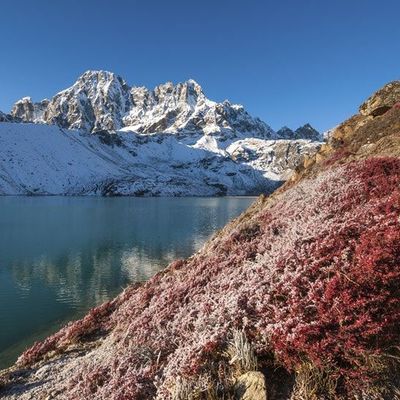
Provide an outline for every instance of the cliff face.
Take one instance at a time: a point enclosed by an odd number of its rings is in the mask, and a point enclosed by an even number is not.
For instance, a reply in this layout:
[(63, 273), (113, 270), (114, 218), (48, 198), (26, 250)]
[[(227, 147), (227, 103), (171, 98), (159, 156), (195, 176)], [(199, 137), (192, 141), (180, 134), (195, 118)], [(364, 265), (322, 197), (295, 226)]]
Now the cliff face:
[(85, 318), (70, 325), (25, 352), (14, 367), (2, 375), (3, 387), (1, 394), (6, 399), (52, 398), (63, 399), (150, 399), (233, 398), (238, 395), (237, 384), (248, 371), (257, 370), (265, 373), (269, 399), (399, 399), (398, 358), (400, 323), (400, 111), (397, 96), (390, 88), (376, 93), (382, 98), (369, 101), (381, 110), (376, 114), (374, 106), (361, 108), (362, 112), (342, 124), (332, 132), (329, 142), (314, 156), (308, 159), (286, 184), (267, 198), (262, 196), (241, 216), (227, 226), (191, 258), (174, 262), (166, 269), (141, 286), (129, 288), (114, 300), (91, 311)]

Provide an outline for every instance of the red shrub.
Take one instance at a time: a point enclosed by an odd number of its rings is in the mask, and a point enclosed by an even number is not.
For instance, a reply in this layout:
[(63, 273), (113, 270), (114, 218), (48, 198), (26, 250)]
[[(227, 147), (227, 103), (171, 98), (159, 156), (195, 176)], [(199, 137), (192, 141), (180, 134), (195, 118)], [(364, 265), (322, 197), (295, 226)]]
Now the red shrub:
[(214, 240), (211, 245), (184, 263), (179, 261), (137, 289), (131, 289), (119, 297), (113, 305), (114, 312), (91, 316), (65, 329), (43, 343), (27, 351), (23, 357), (28, 362), (63, 344), (66, 339), (81, 337), (86, 329), (103, 326), (113, 330), (100, 347), (85, 357), (73, 371), (70, 383), (59, 382), (60, 388), (68, 387), (69, 398), (88, 398), (92, 380), (98, 381), (99, 377), (85, 378), (100, 363), (105, 381), (98, 389), (97, 398), (170, 398), (170, 382), (180, 375), (193, 376), (207, 369), (214, 358), (219, 356), (219, 351), (232, 328), (243, 328), (252, 340), (260, 357), (271, 352), (290, 370), (306, 359), (322, 366), (328, 365), (336, 369), (350, 390), (354, 382), (362, 384), (370, 377), (369, 372), (359, 367), (359, 358), (367, 354), (378, 353), (399, 344), (400, 320), (400, 234), (400, 160), (383, 158), (337, 166), (312, 179), (305, 180), (280, 195), (274, 205), (268, 205), (228, 234)]

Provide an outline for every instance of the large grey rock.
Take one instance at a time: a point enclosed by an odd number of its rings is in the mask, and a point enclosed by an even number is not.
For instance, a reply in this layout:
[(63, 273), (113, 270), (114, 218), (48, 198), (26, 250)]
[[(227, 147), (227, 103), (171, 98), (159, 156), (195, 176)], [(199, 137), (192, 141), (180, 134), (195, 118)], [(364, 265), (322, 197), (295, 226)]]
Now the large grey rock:
[(376, 92), (370, 97), (360, 106), (359, 111), (361, 115), (367, 116), (371, 116), (375, 117), (383, 114), (396, 104), (400, 102), (400, 81), (394, 81), (387, 84), (382, 88)]
[(266, 388), (265, 379), (264, 375), (260, 372), (254, 371), (250, 371), (240, 376), (237, 380), (235, 386), (235, 400), (267, 400), (267, 393)]

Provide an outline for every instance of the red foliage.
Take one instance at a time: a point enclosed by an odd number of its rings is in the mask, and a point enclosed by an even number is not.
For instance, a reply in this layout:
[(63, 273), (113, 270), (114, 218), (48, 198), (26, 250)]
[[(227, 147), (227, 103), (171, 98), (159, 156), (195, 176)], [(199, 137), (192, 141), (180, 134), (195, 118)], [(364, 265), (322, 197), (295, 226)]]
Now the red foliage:
[(359, 360), (362, 355), (381, 352), (399, 344), (400, 320), (400, 160), (390, 158), (380, 158), (337, 166), (313, 178), (302, 182), (282, 193), (273, 204), (263, 208), (228, 234), (216, 239), (204, 250), (185, 262), (179, 261), (137, 289), (132, 289), (122, 295), (102, 313), (89, 316), (29, 350), (23, 355), (22, 360), (28, 363), (43, 356), (48, 349), (60, 348), (71, 339), (81, 338), (86, 332), (102, 327), (113, 330), (102, 346), (81, 362), (68, 383), (61, 382), (59, 386), (68, 385), (70, 398), (89, 398), (92, 382), (100, 379), (98, 374), (87, 374), (101, 362), (102, 385), (98, 388), (97, 398), (117, 398), (138, 399), (155, 397), (169, 398), (169, 381), (179, 375), (196, 375), (207, 368), (208, 361), (218, 355), (218, 351), (232, 328), (243, 328), (253, 341), (259, 356), (272, 353), (290, 370), (306, 359), (323, 366), (329, 365), (337, 369), (349, 391), (354, 382), (361, 384), (370, 377), (369, 372), (359, 367)]

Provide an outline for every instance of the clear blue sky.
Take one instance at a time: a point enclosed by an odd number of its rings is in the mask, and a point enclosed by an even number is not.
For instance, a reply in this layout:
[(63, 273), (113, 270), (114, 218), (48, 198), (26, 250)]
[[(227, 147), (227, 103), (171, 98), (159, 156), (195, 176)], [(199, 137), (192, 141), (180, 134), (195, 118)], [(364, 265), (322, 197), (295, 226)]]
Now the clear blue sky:
[(260, 117), (276, 129), (285, 124), (293, 128), (308, 121), (321, 131), (330, 128), (352, 114), (363, 99), (386, 82), (400, 78), (400, 0), (394, 0), (245, 0), (112, 0), (2, 0), (0, 7), (0, 35), (1, 39), (0, 72), (0, 110), (8, 111), (15, 100), (28, 95), (37, 100), (51, 96), (72, 84), (80, 74), (89, 69), (104, 69), (118, 73), (131, 85), (143, 85), (151, 87), (169, 80), (177, 82), (192, 78), (200, 82), (209, 98), (219, 101), (226, 99), (243, 104), (250, 113)]

